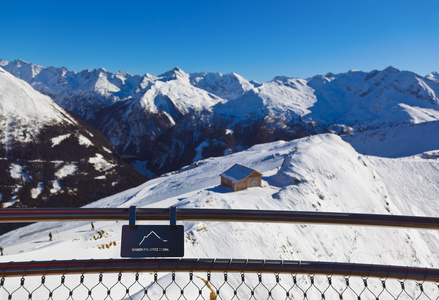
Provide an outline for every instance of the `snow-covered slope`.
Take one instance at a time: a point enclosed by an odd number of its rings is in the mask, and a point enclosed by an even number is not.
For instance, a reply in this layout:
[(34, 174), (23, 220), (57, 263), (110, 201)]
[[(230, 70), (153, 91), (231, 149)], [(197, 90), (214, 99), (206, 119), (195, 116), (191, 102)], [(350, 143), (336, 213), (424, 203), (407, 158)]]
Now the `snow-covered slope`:
[(380, 129), (370, 131), (351, 135), (345, 135), (341, 137), (349, 143), (360, 153), (367, 155), (396, 158), (414, 155), (425, 152), (426, 157), (433, 154), (439, 147), (439, 121), (427, 122), (418, 124)]
[(58, 105), (49, 97), (38, 92), (26, 82), (11, 75), (0, 67), (0, 202), (2, 207), (16, 206), (21, 207), (40, 207), (79, 206), (139, 184), (145, 181), (144, 177), (119, 158), (114, 148), (100, 132), (82, 120), (72, 115)]
[[(135, 188), (90, 204), (88, 207), (167, 207), (173, 205), (184, 207), (259, 209), (391, 214), (435, 216), (439, 213), (436, 199), (439, 192), (439, 163), (437, 159), (425, 159), (420, 155), (405, 158), (393, 159), (361, 155), (339, 137), (331, 133), (301, 139), (290, 142), (279, 142), (255, 146), (245, 151), (228, 156), (200, 161), (177, 172), (164, 175)], [(288, 259), (391, 264), (432, 267), (438, 265), (439, 234), (434, 231), (365, 227), (282, 224), (184, 222), (185, 230), (185, 257), (216, 257)], [(96, 231), (103, 230), (105, 234), (100, 239), (92, 239), (98, 234), (90, 229), (90, 222), (60, 223), (56, 222), (35, 224), (0, 236), (0, 243), (4, 248), (5, 256), (0, 257), (2, 261), (81, 258), (117, 258), (120, 254), (120, 238), (122, 222), (98, 222), (94, 224)], [(239, 163), (257, 170), (263, 174), (263, 187), (233, 193), (230, 189), (219, 185), (219, 175), (235, 163)], [(26, 233), (60, 225), (55, 229), (51, 229), (54, 234), (54, 242), (49, 242), (47, 236), (49, 229), (30, 235), (22, 236)]]
[(317, 101), (311, 109), (311, 113), (305, 117), (313, 120), (320, 124), (336, 126), (341, 125), (351, 126), (357, 131), (374, 129), (378, 128), (420, 123), (430, 121), (438, 120), (439, 86), (427, 77), (422, 77), (414, 73), (406, 71), (399, 71), (391, 66), (382, 71), (373, 71), (369, 73), (357, 71), (352, 71), (343, 74), (313, 77), (307, 84), (316, 90)]
[[(35, 126), (27, 128), (30, 130), (35, 129), (39, 129), (44, 125), (65, 122), (72, 124), (77, 124), (65, 111), (48, 97), (38, 92), (22, 80), (18, 80), (0, 67), (0, 129), (7, 128), (11, 123), (16, 125), (23, 124), (27, 125), (31, 124)], [(7, 134), (3, 139), (7, 139)], [(31, 132), (34, 134), (37, 132)], [(7, 143), (5, 140), (3, 143)]]

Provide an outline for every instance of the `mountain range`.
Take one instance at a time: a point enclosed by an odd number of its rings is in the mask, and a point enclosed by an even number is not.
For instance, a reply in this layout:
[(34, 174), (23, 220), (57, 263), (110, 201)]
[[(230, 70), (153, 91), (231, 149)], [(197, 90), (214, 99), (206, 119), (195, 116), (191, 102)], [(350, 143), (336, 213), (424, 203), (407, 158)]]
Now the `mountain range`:
[[(388, 157), (401, 157), (439, 149), (436, 127), (439, 119), (439, 74), (434, 72), (423, 77), (414, 73), (389, 67), (381, 71), (364, 72), (352, 70), (346, 73), (320, 75), (306, 79), (275, 77), (271, 82), (261, 83), (248, 80), (237, 74), (203, 73), (187, 73), (177, 67), (160, 75), (131, 75), (125, 72), (111, 73), (102, 68), (75, 72), (62, 68), (46, 68), (19, 60), (11, 62), (0, 60), (1, 133), (1, 200), (4, 206), (44, 207), (49, 206), (80, 206), (142, 183), (149, 178), (182, 168), (204, 158), (225, 155), (244, 150), (254, 145), (280, 140), (290, 140), (323, 133), (339, 134), (360, 153)], [(409, 137), (398, 132), (411, 133)]]
[(351, 134), (399, 126), (404, 126), (439, 120), (439, 74), (435, 72), (423, 76), (389, 67), (381, 71), (364, 72), (353, 70), (346, 73), (319, 75), (306, 79), (291, 78), (279, 76), (268, 82), (262, 83), (248, 80), (237, 74), (206, 73), (187, 73), (177, 67), (160, 75), (133, 75), (120, 71), (114, 74), (102, 68), (77, 72), (70, 71), (65, 68), (46, 68), (19, 60), (10, 62), (0, 59), (0, 66), (15, 76), (28, 82), (36, 90), (51, 97), (56, 103), (92, 124), (104, 134), (125, 160), (150, 177), (178, 169), (198, 159), (241, 151), (253, 145), (278, 140), (290, 140), (310, 135), (327, 132), (339, 134)]

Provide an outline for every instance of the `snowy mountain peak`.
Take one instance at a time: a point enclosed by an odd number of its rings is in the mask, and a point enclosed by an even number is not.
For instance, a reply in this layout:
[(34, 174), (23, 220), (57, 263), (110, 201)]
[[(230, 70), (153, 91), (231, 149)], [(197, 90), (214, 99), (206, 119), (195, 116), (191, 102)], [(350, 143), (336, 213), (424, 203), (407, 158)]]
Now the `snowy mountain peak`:
[(324, 85), (330, 82), (335, 79), (337, 75), (336, 75), (332, 73), (329, 73), (325, 75), (316, 75), (309, 79), (308, 80), (308, 85), (316, 89), (322, 88), (323, 86)]
[(233, 72), (229, 74), (231, 74), (231, 76), (233, 76), (239, 79), (240, 80), (245, 78), (240, 75), (234, 72)]
[(80, 72), (80, 74), (86, 75), (89, 76), (98, 76), (100, 74), (104, 73), (108, 73), (108, 72), (105, 68), (101, 67), (102, 68), (92, 69), (87, 69)]
[(429, 74), (425, 77), (429, 80), (434, 81), (439, 83), (439, 73), (437, 72), (433, 72)]
[[(8, 120), (14, 123), (21, 123), (25, 124), (30, 123), (38, 124), (42, 125), (46, 123), (55, 121), (59, 122), (66, 119), (64, 110), (60, 107), (51, 99), (33, 89), (29, 84), (22, 80), (15, 77), (1, 68), (0, 69), (0, 118), (3, 122), (7, 122), (6, 124), (1, 124), (0, 128), (4, 128), (8, 126)], [(68, 119), (70, 123), (73, 120)]]
[(247, 92), (254, 88), (256, 86), (250, 82), (246, 79), (240, 75), (235, 73), (224, 74), (224, 75), (218, 72), (204, 72), (200, 73), (190, 73), (190, 80), (191, 84), (197, 87), (215, 95), (224, 99), (230, 100), (234, 100), (243, 96)]
[(18, 59), (14, 61), (16, 64), (32, 64), (26, 61), (21, 59)]
[(164, 73), (158, 76), (158, 77), (162, 77), (165, 81), (173, 80), (181, 78), (188, 79), (188, 77), (190, 76), (177, 66), (171, 70)]
[(127, 77), (131, 77), (133, 76), (129, 73), (125, 71), (120, 70), (116, 73), (116, 77), (121, 77), (125, 78)]
[(183, 72), (183, 70), (177, 66), (173, 68), (172, 71), (175, 72)]
[(290, 80), (290, 77), (284, 76), (278, 76), (274, 77), (272, 81), (277, 81), (284, 82), (288, 80), (289, 78)]
[(397, 73), (401, 72), (401, 71), (391, 66), (387, 67), (387, 68), (383, 70), (383, 72), (388, 73)]
[(41, 72), (44, 68), (44, 67), (24, 61), (25, 60), (17, 59), (19, 60), (15, 60), (12, 62), (2, 61), (2, 67), (7, 71), (15, 76), (24, 80), (28, 82), (30, 81)]

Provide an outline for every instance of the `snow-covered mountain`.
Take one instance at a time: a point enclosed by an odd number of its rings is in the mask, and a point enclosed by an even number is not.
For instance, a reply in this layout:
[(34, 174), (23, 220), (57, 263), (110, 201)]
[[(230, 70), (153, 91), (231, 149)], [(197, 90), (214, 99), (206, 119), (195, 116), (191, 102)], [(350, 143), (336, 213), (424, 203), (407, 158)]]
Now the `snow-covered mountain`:
[(344, 74), (334, 75), (330, 74), (322, 77), (318, 76), (311, 79), (307, 84), (314, 88), (318, 100), (311, 109), (311, 113), (306, 117), (313, 119), (318, 123), (333, 126), (346, 125), (351, 127), (356, 131), (361, 131), (394, 126), (406, 125), (438, 120), (439, 90), (439, 85), (428, 77), (421, 77), (411, 72), (399, 70), (389, 67), (382, 71), (373, 71), (369, 73), (353, 71)]
[(439, 148), (439, 121), (411, 125), (385, 128), (377, 130), (373, 130), (352, 135), (345, 135), (341, 137), (349, 143), (361, 154), (394, 158), (412, 156), (420, 153), (424, 153), (426, 157), (439, 154), (435, 154)]
[(14, 75), (27, 81), (37, 90), (52, 97), (61, 106), (74, 112), (100, 129), (121, 154), (140, 170), (157, 174), (177, 169), (197, 159), (240, 151), (253, 145), (282, 139), (289, 140), (325, 132), (334, 132), (339, 134), (354, 133), (439, 120), (439, 83), (438, 74), (434, 72), (423, 77), (411, 72), (398, 70), (391, 67), (381, 71), (364, 72), (354, 71), (335, 75), (331, 73), (306, 79), (278, 77), (269, 82), (261, 83), (250, 81), (237, 74), (203, 73), (187, 73), (177, 67), (161, 75), (131, 75), (125, 72), (111, 73), (104, 69), (88, 70), (77, 73), (63, 68), (45, 68), (19, 60), (11, 62), (0, 60), (0, 65)]
[(52, 67), (46, 68), (20, 60), (9, 62), (0, 59), (0, 66), (15, 76), (26, 81), (30, 84), (37, 90), (42, 93), (49, 96), (62, 107), (73, 112), (86, 120), (90, 119), (94, 114), (97, 111), (131, 95), (132, 91), (140, 82), (142, 76), (132, 76), (126, 73), (111, 74), (102, 68), (94, 70), (85, 70), (78, 73), (70, 71), (65, 68), (56, 68)]
[[(360, 154), (338, 136), (334, 134), (321, 134), (288, 142), (280, 141), (252, 147), (247, 150), (227, 156), (202, 160), (173, 173), (169, 173), (135, 188), (90, 204), (86, 207), (168, 207), (172, 205), (182, 208), (267, 209), (301, 211), (312, 211), (431, 216), (438, 216), (437, 196), (439, 192), (439, 159), (426, 158), (421, 152), (414, 156), (394, 159)], [(438, 267), (439, 232), (432, 230), (290, 224), (233, 223), (204, 222), (177, 222), (185, 226), (185, 257), (225, 258), (285, 259), (368, 263), (431, 267)], [(55, 223), (34, 224), (3, 235), (0, 240), (6, 254), (0, 257), (0, 261), (107, 258), (120, 258), (121, 225), (126, 222), (94, 222), (95, 230), (90, 232), (90, 222)], [(263, 186), (237, 192), (220, 185), (220, 174), (237, 162), (263, 173)], [(58, 226), (52, 242), (47, 241), (48, 228)], [(100, 236), (96, 231), (102, 231)]]
[(0, 200), (3, 207), (15, 206), (20, 207), (51, 207), (80, 206), (137, 185), (145, 181), (144, 177), (134, 169), (119, 158), (114, 148), (99, 131), (79, 118), (72, 115), (54, 102), (51, 98), (38, 92), (24, 81), (13, 76), (0, 67)]

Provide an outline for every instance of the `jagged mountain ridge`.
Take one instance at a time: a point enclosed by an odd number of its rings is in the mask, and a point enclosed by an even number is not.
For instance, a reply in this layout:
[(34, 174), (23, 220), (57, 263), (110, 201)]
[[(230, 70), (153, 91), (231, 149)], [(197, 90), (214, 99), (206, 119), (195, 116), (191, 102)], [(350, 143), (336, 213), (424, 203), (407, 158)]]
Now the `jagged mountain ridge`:
[(77, 73), (63, 68), (44, 68), (21, 61), (8, 62), (0, 59), (0, 65), (13, 74), (28, 81), (36, 89), (52, 97), (58, 104), (76, 113), (90, 122), (103, 132), (116, 148), (121, 153), (135, 165), (158, 174), (177, 169), (192, 162), (195, 157), (217, 156), (244, 149), (255, 144), (281, 139), (289, 140), (321, 132), (351, 133), (439, 120), (439, 81), (436, 72), (423, 77), (409, 71), (400, 71), (391, 67), (381, 71), (364, 72), (354, 71), (335, 75), (331, 73), (306, 79), (278, 77), (267, 83), (252, 82), (236, 74), (204, 73), (186, 73), (178, 67), (158, 76), (147, 74), (141, 76), (120, 72), (113, 74), (104, 69), (88, 70)]
[(78, 207), (137, 185), (143, 182), (147, 179), (120, 158), (114, 148), (100, 132), (81, 119), (69, 113), (54, 102), (51, 98), (36, 91), (26, 82), (11, 75), (0, 67), (0, 200), (2, 207), (65, 207), (69, 206)]

